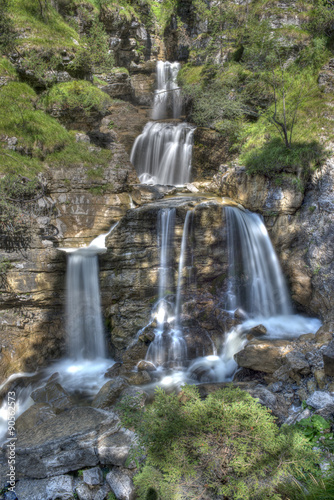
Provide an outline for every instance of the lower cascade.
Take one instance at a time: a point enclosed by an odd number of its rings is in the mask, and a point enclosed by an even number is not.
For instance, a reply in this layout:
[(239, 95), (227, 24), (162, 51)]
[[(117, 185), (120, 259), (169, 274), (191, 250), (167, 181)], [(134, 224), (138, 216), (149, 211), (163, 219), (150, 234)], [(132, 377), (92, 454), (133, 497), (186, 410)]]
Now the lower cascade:
[(150, 184), (181, 185), (190, 181), (194, 127), (186, 123), (173, 124), (169, 123), (149, 122), (145, 127), (141, 135), (138, 136), (133, 146), (130, 159), (136, 169), (141, 182)]

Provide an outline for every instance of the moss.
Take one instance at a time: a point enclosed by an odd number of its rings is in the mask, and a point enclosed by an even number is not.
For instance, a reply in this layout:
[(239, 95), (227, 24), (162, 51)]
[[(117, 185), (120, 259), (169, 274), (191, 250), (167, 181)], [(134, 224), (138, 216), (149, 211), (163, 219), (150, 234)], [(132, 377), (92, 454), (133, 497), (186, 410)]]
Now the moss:
[(186, 85), (190, 85), (195, 84), (201, 82), (201, 78), (202, 72), (204, 66), (193, 66), (189, 64), (185, 64), (181, 69), (178, 74), (178, 83), (183, 86)]
[(61, 83), (53, 86), (50, 92), (44, 97), (42, 101), (47, 108), (50, 109), (54, 106), (59, 107), (70, 112), (75, 109), (82, 109), (86, 115), (89, 115), (92, 109), (102, 111), (112, 104), (112, 99), (105, 93), (88, 82), (75, 80), (71, 82)]
[(86, 173), (88, 178), (93, 179), (103, 179), (104, 169), (100, 166), (93, 169), (89, 169)]

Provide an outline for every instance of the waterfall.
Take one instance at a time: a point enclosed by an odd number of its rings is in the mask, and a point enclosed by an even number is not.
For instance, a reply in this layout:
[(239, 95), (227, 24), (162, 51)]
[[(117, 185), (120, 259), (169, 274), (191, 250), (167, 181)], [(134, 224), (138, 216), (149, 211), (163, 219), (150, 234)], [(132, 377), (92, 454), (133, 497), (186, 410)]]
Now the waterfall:
[(177, 291), (176, 295), (175, 314), (175, 322), (177, 327), (180, 328), (180, 319), (181, 307), (182, 303), (181, 301), (182, 297), (183, 273), (185, 265), (186, 249), (187, 244), (188, 232), (189, 223), (192, 212), (188, 209), (185, 220), (184, 225), (181, 246), (179, 262), (178, 273)]
[(177, 77), (180, 67), (180, 63), (176, 62), (171, 63), (169, 62), (158, 61), (156, 70), (157, 78), (157, 90), (155, 91), (152, 115), (152, 119), (156, 120), (160, 120), (172, 117), (173, 118), (179, 118), (181, 114), (182, 103), (181, 100), (181, 91), (177, 84)]
[(190, 182), (190, 180), (194, 127), (186, 123), (175, 124), (165, 123), (148, 122), (144, 128), (143, 132), (136, 139), (132, 149), (130, 159), (135, 167), (141, 182), (145, 182), (153, 184), (164, 184), (181, 185)]
[(289, 295), (283, 274), (276, 254), (264, 224), (259, 215), (233, 207), (225, 207), (227, 228), (229, 271), (228, 307), (231, 311), (239, 307), (252, 317), (257, 316), (269, 317), (280, 315), (290, 315), (292, 311)]
[(94, 359), (98, 357), (104, 358), (106, 354), (104, 335), (104, 330), (101, 311), (98, 271), (98, 260), (97, 255), (87, 255), (74, 253), (68, 255), (67, 274), (66, 315), (66, 328), (68, 340), (69, 354), (70, 358), (75, 359), (81, 358), (90, 359)]
[(180, 317), (182, 282), (182, 278), (185, 260), (186, 244), (191, 211), (187, 212), (184, 224), (179, 260), (177, 290), (175, 302), (169, 296), (171, 291), (174, 287), (174, 248), (175, 218), (176, 214), (175, 209), (163, 209), (158, 212), (158, 246), (160, 254), (159, 279), (159, 296), (156, 313), (157, 325), (155, 332), (155, 339), (150, 345), (147, 354), (146, 359), (153, 362), (158, 367), (167, 363), (170, 366), (182, 366), (187, 357), (187, 346), (182, 334), (182, 330), (180, 324)]
[(309, 318), (293, 313), (289, 294), (278, 259), (264, 224), (259, 215), (231, 206), (225, 206), (227, 231), (228, 271), (227, 310), (232, 315), (236, 309), (242, 309), (245, 314), (245, 320), (241, 323), (226, 333), (224, 345), (220, 356), (208, 356), (194, 360), (189, 367), (187, 374), (190, 379), (196, 379), (196, 373), (201, 372), (200, 382), (213, 382), (231, 380), (237, 368), (237, 364), (234, 360), (234, 354), (241, 350), (247, 342), (246, 334), (252, 328), (260, 324), (266, 327), (267, 333), (265, 338), (295, 338), (306, 332), (315, 333), (322, 324), (317, 318)]

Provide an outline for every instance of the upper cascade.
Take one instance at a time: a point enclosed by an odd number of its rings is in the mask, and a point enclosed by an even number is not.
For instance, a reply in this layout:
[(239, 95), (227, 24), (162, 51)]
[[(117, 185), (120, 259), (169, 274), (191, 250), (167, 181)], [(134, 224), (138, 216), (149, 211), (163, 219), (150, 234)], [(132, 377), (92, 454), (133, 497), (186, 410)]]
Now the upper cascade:
[(170, 118), (180, 118), (182, 108), (181, 91), (177, 84), (177, 75), (180, 69), (180, 63), (177, 62), (159, 61), (157, 63), (157, 90), (155, 91), (153, 108), (152, 113), (152, 120), (160, 120)]
[(171, 185), (182, 185), (188, 183), (190, 180), (193, 138), (195, 128), (187, 123), (172, 124), (168, 123), (152, 122), (148, 122), (143, 131), (137, 138), (133, 146), (130, 159), (137, 171), (141, 183)]

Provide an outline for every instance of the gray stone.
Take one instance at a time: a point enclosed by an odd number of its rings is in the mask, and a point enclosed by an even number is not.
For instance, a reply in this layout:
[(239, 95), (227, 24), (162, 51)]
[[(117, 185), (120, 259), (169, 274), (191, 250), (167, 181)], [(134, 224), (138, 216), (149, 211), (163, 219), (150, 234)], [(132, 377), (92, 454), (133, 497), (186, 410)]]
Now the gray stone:
[(88, 135), (81, 133), (76, 133), (75, 140), (76, 138), (76, 142), (79, 142), (90, 143), (90, 139)]
[(59, 476), (53, 477), (50, 478), (46, 487), (47, 499), (50, 500), (68, 500), (73, 498), (73, 477), (66, 475)]
[(44, 500), (47, 498), (46, 487), (49, 482), (49, 479), (39, 479), (35, 480), (21, 480), (16, 483), (15, 490), (19, 500)]
[(318, 410), (323, 408), (328, 405), (334, 403), (334, 401), (333, 397), (331, 397), (329, 393), (320, 391), (316, 391), (306, 400), (306, 404)]
[(262, 385), (258, 385), (253, 389), (249, 390), (249, 392), (254, 398), (258, 398), (260, 403), (267, 407), (272, 409), (275, 407), (277, 400), (275, 395), (263, 386)]
[(135, 496), (134, 491), (134, 486), (131, 478), (120, 470), (115, 468), (106, 476), (106, 479), (117, 499), (118, 500), (134, 500)]
[(100, 467), (95, 467), (93, 468), (84, 470), (83, 473), (83, 480), (87, 485), (92, 486), (101, 485), (103, 482), (103, 475), (101, 470)]
[(326, 348), (323, 352), (324, 370), (326, 375), (332, 377), (334, 377), (334, 344), (332, 341)]
[(51, 405), (56, 411), (62, 411), (71, 407), (72, 403), (69, 395), (62, 387), (59, 383), (50, 382), (46, 384), (46, 386), (36, 390), (31, 393), (30, 397), (37, 403), (47, 403)]
[[(121, 427), (119, 418), (113, 413), (89, 407), (73, 408), (60, 414), (35, 428), (17, 435), (16, 460), (17, 479), (39, 479), (52, 476), (87, 467), (94, 467), (99, 463), (123, 466), (126, 462), (131, 445), (134, 439), (134, 433)], [(0, 452), (0, 479), (6, 481), (6, 450), (5, 445)]]
[(17, 494), (12, 491), (7, 491), (9, 492), (5, 492), (4, 496), (4, 500), (16, 500), (17, 498)]
[(248, 331), (248, 334), (255, 336), (255, 337), (265, 335), (267, 332), (267, 330), (265, 326), (261, 324), (255, 326)]
[(311, 370), (310, 369), (309, 363), (307, 361), (305, 357), (302, 353), (293, 351), (287, 354), (285, 358), (285, 361), (288, 366), (292, 372), (296, 372), (305, 375), (309, 374)]
[(110, 488), (108, 483), (106, 483), (101, 487), (96, 486), (94, 487), (89, 487), (86, 483), (82, 483), (77, 486), (75, 490), (79, 499), (80, 500), (104, 500), (106, 499), (109, 492), (110, 492)]
[(325, 420), (334, 419), (334, 402), (329, 404), (328, 404), (315, 412), (316, 414), (322, 416)]
[(292, 425), (296, 423), (305, 418), (311, 417), (312, 413), (309, 409), (305, 409), (305, 410), (297, 412), (291, 413), (293, 414), (289, 416), (284, 423), (288, 425)]
[(152, 371), (156, 370), (156, 368), (154, 364), (148, 361), (142, 360), (137, 364), (137, 367), (138, 371)]
[(109, 381), (105, 384), (103, 386), (95, 397), (91, 405), (96, 408), (104, 408), (102, 409), (110, 408), (124, 389), (129, 385), (122, 377), (118, 377), (113, 380)]
[(16, 430), (20, 433), (39, 425), (44, 422), (50, 419), (55, 417), (55, 412), (51, 405), (47, 403), (36, 403), (29, 408), (23, 413), (20, 415), (16, 421)]

